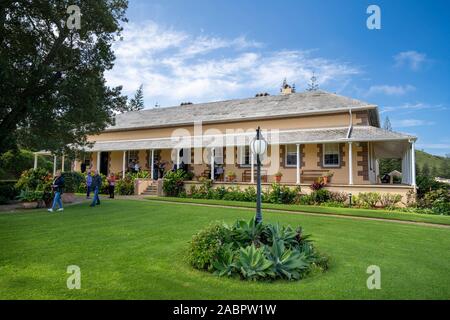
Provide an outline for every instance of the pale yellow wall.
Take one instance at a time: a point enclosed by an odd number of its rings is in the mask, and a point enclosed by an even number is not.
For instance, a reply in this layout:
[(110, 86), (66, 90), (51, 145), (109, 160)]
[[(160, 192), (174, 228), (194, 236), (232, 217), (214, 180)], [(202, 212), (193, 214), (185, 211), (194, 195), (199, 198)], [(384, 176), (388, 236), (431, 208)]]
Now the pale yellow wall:
[(109, 168), (109, 173), (113, 172), (114, 173), (117, 175), (118, 173), (124, 171), (122, 170), (123, 166), (123, 152), (121, 151), (113, 151), (112, 153), (111, 151), (110, 158), (111, 160)]
[[(213, 129), (225, 133), (227, 129), (241, 129), (243, 130), (254, 129), (259, 126), (263, 129), (278, 129), (282, 130), (291, 129), (316, 128), (339, 127), (348, 126), (350, 121), (348, 113), (314, 116), (285, 118), (281, 119), (234, 122), (227, 123), (207, 124), (202, 127), (203, 132)], [(107, 141), (126, 140), (171, 137), (175, 130), (179, 130), (181, 136), (184, 130), (193, 136), (194, 130), (193, 126), (183, 126), (181, 127), (160, 128), (136, 130), (121, 131), (105, 132), (97, 136), (93, 136), (89, 137), (88, 141)], [(358, 122), (355, 115), (353, 115), (353, 120), (355, 124)]]

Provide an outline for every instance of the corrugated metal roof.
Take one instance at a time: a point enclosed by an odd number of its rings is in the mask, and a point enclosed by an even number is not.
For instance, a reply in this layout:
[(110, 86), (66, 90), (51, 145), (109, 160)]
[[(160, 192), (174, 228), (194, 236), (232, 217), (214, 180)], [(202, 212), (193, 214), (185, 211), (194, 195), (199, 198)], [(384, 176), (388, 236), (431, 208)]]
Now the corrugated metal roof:
[(163, 108), (156, 108), (124, 113), (116, 116), (115, 125), (107, 128), (106, 131), (140, 128), (162, 127), (192, 124), (196, 121), (200, 121), (206, 123), (240, 121), (245, 120), (268, 118), (275, 118), (322, 113), (329, 113), (342, 112), (350, 110), (376, 109), (376, 106), (365, 102), (330, 93), (322, 91), (314, 91), (312, 92), (294, 93), (285, 95), (269, 96), (205, 103)]
[[(287, 130), (280, 131), (274, 130), (267, 132), (263, 131), (264, 138), (271, 144), (293, 144), (298, 143), (302, 144), (315, 143), (340, 142), (355, 141), (394, 141), (416, 139), (416, 137), (402, 133), (394, 132), (371, 126), (354, 126), (350, 138), (347, 138), (348, 127), (309, 129)], [(184, 147), (201, 147), (239, 145), (247, 145), (255, 135), (254, 131), (240, 134), (216, 135), (173, 137), (154, 139), (126, 140), (110, 141), (101, 141), (94, 143), (93, 148), (87, 151), (117, 151), (134, 150), (157, 149), (168, 149)]]

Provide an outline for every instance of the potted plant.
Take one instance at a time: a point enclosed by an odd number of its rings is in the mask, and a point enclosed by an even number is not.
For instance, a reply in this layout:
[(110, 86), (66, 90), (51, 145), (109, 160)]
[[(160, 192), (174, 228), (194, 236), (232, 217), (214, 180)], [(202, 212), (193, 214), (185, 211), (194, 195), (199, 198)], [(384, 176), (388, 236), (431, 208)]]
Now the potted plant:
[(236, 179), (236, 173), (232, 171), (228, 171), (227, 174), (227, 178), (228, 182), (234, 182)]
[(333, 176), (335, 174), (330, 171), (328, 171), (323, 177), (322, 175), (322, 180), (324, 184), (328, 184), (329, 181), (331, 181), (331, 179)]
[(41, 191), (33, 191), (26, 189), (28, 190), (22, 190), (17, 198), (19, 200), (22, 202), (22, 207), (25, 209), (32, 209), (37, 208), (39, 204), (43, 199), (43, 192)]
[(281, 179), (283, 175), (282, 172), (278, 171), (274, 176), (275, 176), (276, 183), (280, 183)]

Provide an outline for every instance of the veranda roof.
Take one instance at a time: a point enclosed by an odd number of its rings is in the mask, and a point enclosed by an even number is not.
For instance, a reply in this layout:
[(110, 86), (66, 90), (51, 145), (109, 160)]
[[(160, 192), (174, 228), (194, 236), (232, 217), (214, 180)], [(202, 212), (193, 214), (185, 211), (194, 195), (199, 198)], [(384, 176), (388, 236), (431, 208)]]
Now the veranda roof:
[[(378, 141), (402, 141), (415, 140), (417, 137), (402, 133), (394, 132), (371, 126), (356, 126), (352, 128), (349, 138), (347, 137), (349, 129), (346, 127), (288, 130), (278, 131), (273, 130), (269, 132), (263, 131), (263, 135), (269, 144), (294, 144), (298, 143), (302, 144), (323, 143), (344, 142), (355, 141), (353, 142)], [(86, 151), (116, 151), (137, 150), (160, 149), (187, 148), (203, 147), (226, 146), (237, 146), (248, 145), (250, 141), (254, 138), (256, 132), (243, 132), (230, 134), (214, 135), (192, 136), (159, 138), (151, 139), (126, 140), (106, 141), (99, 141), (94, 143), (92, 148), (87, 148)]]

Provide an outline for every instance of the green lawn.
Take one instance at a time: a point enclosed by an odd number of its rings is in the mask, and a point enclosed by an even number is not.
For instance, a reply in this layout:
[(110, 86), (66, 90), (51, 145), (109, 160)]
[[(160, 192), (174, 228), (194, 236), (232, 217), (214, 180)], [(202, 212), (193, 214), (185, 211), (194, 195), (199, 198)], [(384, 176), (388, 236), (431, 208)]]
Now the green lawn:
[[(266, 209), (271, 209), (287, 211), (328, 214), (361, 217), (384, 219), (419, 222), (438, 224), (450, 225), (450, 216), (423, 214), (411, 213), (395, 211), (372, 209), (346, 208), (326, 207), (322, 206), (302, 205), (292, 204), (294, 205), (277, 204), (263, 203), (262, 207)], [(187, 203), (207, 204), (238, 207), (255, 208), (255, 202), (245, 202), (221, 200), (199, 199), (186, 198), (168, 197), (148, 197), (145, 199), (156, 201), (178, 202)]]
[[(294, 215), (283, 213), (263, 213), (267, 221), (303, 226), (306, 233), (312, 233), (319, 249), (332, 257), (331, 268), (328, 272), (296, 282), (255, 283), (223, 278), (192, 269), (184, 260), (187, 245), (193, 233), (215, 219), (231, 222), (238, 218), (248, 219), (254, 214), (248, 210), (191, 206), (147, 201), (115, 200), (103, 202), (100, 207), (90, 208), (85, 204), (67, 207), (65, 212), (50, 214), (42, 210), (24, 213), (0, 214), (0, 299), (249, 299), (253, 298), (266, 299), (450, 299), (450, 229), (393, 223), (386, 221), (365, 221), (323, 216)], [(77, 265), (81, 268), (82, 290), (67, 290), (66, 285), (66, 269), (68, 265)], [(366, 270), (369, 265), (378, 265), (381, 269), (381, 290), (368, 290), (366, 286)]]

